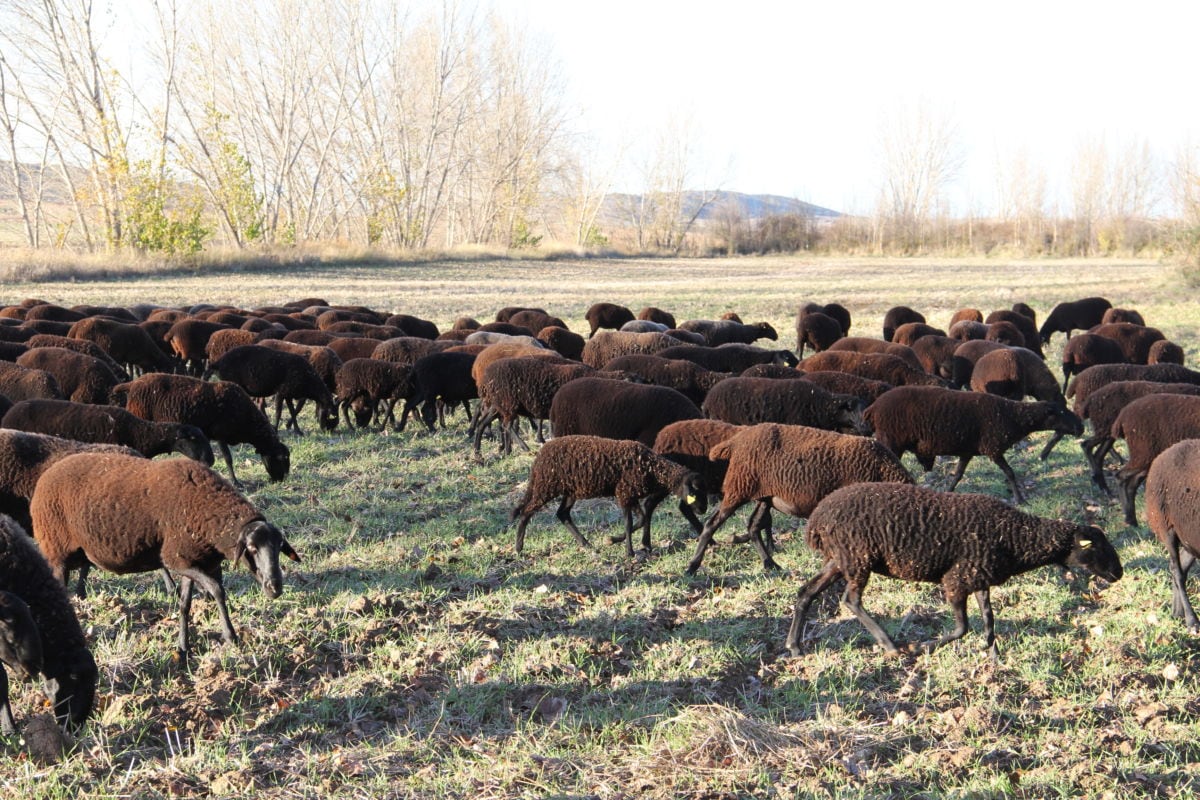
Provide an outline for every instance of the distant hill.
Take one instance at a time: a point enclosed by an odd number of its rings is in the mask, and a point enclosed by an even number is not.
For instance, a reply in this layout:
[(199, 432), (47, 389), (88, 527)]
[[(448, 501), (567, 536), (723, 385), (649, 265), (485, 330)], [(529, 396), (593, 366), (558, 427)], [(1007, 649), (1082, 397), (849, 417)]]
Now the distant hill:
[[(793, 198), (768, 194), (748, 194), (730, 191), (718, 191), (715, 198), (702, 211), (698, 219), (702, 221), (709, 220), (723, 209), (735, 203), (740, 209), (742, 216), (751, 221), (771, 216), (790, 214), (800, 214), (817, 218), (832, 219), (842, 216), (839, 212)], [(612, 193), (606, 198), (600, 216), (607, 222), (623, 223), (628, 221), (628, 209), (636, 206), (640, 200), (640, 195), (632, 194)], [(704, 201), (706, 194), (699, 191), (687, 191), (685, 196), (684, 208), (687, 215)]]

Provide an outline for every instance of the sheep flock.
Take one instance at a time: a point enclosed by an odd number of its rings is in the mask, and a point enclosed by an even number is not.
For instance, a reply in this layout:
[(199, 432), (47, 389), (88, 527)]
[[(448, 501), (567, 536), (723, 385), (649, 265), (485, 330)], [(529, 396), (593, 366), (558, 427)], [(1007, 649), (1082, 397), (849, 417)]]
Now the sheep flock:
[[(541, 574), (551, 553), (582, 548), (584, 562), (634, 581), (646, 564), (669, 553), (695, 551), (673, 580), (693, 592), (710, 592), (735, 574), (769, 582), (781, 612), (769, 613), (757, 658), (794, 669), (843, 647), (870, 650), (868, 638), (832, 625), (837, 593), (886, 656), (911, 664), (969, 632), (967, 599), (977, 603), (987, 652), (1023, 637), (1020, 600), (993, 605), (991, 589), (1036, 568), (1091, 608), (1092, 626), (1103, 626), (1105, 587), (1149, 570), (1170, 572), (1172, 595), (1140, 598), (1175, 620), (1167, 636), (1200, 634), (1186, 590), (1187, 571), (1200, 553), (1200, 389), (1200, 374), (1182, 363), (1185, 349), (1116, 298), (1068, 298), (1051, 308), (970, 309), (939, 320), (914, 301), (882, 313), (884, 338), (865, 330), (871, 313), (847, 298), (789, 298), (795, 332), (738, 318), (683, 319), (665, 298), (646, 297), (643, 310), (604, 300), (576, 313), (533, 306), (480, 309), (453, 322), (311, 297), (246, 308), (227, 305), (62, 306), (40, 299), (11, 298), (0, 316), (0, 483), (0, 695), (1, 727), (30, 733), (38, 713), (26, 700), (40, 688), (65, 742), (88, 742), (90, 726), (128, 689), (105, 638), (119, 634), (88, 619), (109, 574), (159, 573), (136, 587), (156, 619), (177, 628), (169, 670), (181, 681), (213, 654), (240, 653), (266, 666), (274, 662), (272, 629), (256, 620), (245, 575), (276, 603), (345, 578), (308, 567), (305, 546), (336, 552), (340, 544), (271, 523), (279, 501), (263, 502), (259, 490), (326, 467), (313, 453), (362, 436), (406, 467), (418, 503), (421, 443), (451, 432), (467, 477), (486, 474), (495, 507), (460, 538), (490, 540), (508, 563)], [(903, 610), (866, 611), (876, 581), (938, 582), (954, 617), (950, 630), (935, 612), (914, 632)], [(1118, 503), (1129, 526), (1148, 543), (1135, 563), (1121, 564), (1115, 544), (1128, 530), (1095, 527), (1095, 502)], [(1077, 471), (1092, 492), (1085, 498), (1050, 498), (1044, 470)], [(503, 620), (449, 622), (500, 642)], [(430, 564), (417, 581), (445, 581), (452, 559)], [(1000, 469), (980, 492), (987, 465), (963, 472), (974, 456), (987, 456)], [(716, 536), (725, 521), (746, 506), (743, 532)], [(540, 511), (553, 501), (573, 544)], [(1145, 483), (1147, 529), (1138, 529), (1134, 508)], [(529, 717), (549, 717), (552, 706), (534, 700)], [(194, 599), (217, 618), (192, 621)], [(520, 580), (521, 570), (512, 567), (492, 581)], [(1040, 454), (1030, 436), (1055, 436)], [(1119, 497), (1094, 496), (1115, 479)], [(1005, 459), (1026, 452), (1020, 475)], [(364, 576), (363, 598), (378, 597)], [(416, 536), (411, 550), (432, 550)]]

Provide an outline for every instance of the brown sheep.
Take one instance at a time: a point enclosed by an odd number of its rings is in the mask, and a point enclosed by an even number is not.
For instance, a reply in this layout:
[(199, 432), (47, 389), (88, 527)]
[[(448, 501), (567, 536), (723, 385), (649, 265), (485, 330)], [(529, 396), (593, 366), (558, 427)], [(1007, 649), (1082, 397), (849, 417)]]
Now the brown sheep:
[(1032, 516), (987, 495), (950, 495), (915, 486), (892, 484), (862, 484), (833, 491), (812, 513), (805, 534), (806, 543), (825, 557), (824, 567), (799, 590), (786, 642), (787, 649), (798, 657), (806, 613), (814, 599), (841, 577), (848, 583), (843, 601), (889, 655), (900, 652), (883, 628), (861, 606), (861, 596), (872, 573), (906, 580), (939, 583), (955, 617), (955, 630), (939, 638), (916, 645), (911, 649), (927, 652), (964, 636), (967, 630), (966, 600), (973, 593), (983, 618), (985, 646), (994, 659), (997, 655), (990, 588), (1042, 565), (1057, 564), (1066, 569), (1083, 568), (1109, 581), (1120, 580), (1124, 571), (1115, 550), (1099, 528)]
[(634, 439), (651, 448), (659, 431), (668, 424), (683, 419), (697, 419), (703, 416), (699, 408), (678, 391), (665, 387), (637, 384), (591, 377), (582, 377), (568, 382), (557, 391), (551, 405), (550, 418), (552, 434), (556, 437), (566, 435), (592, 435), (616, 439)]
[(71, 338), (93, 341), (119, 363), (128, 367), (134, 367), (145, 372), (173, 372), (177, 363), (167, 356), (146, 330), (135, 324), (121, 323), (99, 318), (88, 318), (73, 324), (67, 335)]
[(64, 394), (57, 380), (49, 373), (43, 370), (26, 368), (10, 362), (0, 361), (0, 394), (14, 402), (27, 399), (64, 399)]
[(802, 359), (806, 346), (811, 347), (814, 352), (821, 352), (827, 349), (844, 336), (841, 324), (832, 317), (818, 311), (812, 311), (799, 316), (796, 323), (797, 341), (797, 355)]
[(884, 341), (892, 342), (895, 330), (905, 323), (923, 323), (927, 321), (924, 315), (907, 306), (894, 306), (885, 313), (882, 331)]
[(511, 513), (511, 520), (519, 519), (515, 548), (518, 555), (522, 552), (526, 527), (533, 514), (553, 499), (561, 498), (557, 516), (583, 547), (591, 547), (571, 518), (571, 509), (577, 500), (598, 497), (614, 497), (624, 516), (626, 554), (632, 558), (633, 510), (639, 507), (642, 518), (642, 547), (645, 552), (651, 551), (650, 524), (653, 511), (668, 494), (674, 494), (703, 512), (706, 508), (706, 488), (698, 474), (654, 453), (650, 448), (638, 442), (572, 435), (553, 439), (540, 449), (532, 465), (525, 494)]
[(34, 536), (56, 578), (65, 585), (72, 569), (80, 568), (82, 581), (90, 564), (120, 575), (165, 568), (181, 576), (178, 654), (185, 661), (189, 652), (189, 619), (194, 583), (215, 599), (225, 643), (239, 643), (226, 606), (221, 564), (226, 558), (235, 566), (244, 561), (268, 597), (276, 598), (283, 592), (279, 555), (300, 560), (281, 532), (263, 518), (259, 511), (213, 470), (188, 458), (153, 461), (116, 454), (84, 453), (65, 458), (44, 471), (31, 504)]
[(676, 327), (676, 319), (674, 315), (659, 308), (651, 306), (648, 306), (641, 309), (637, 315), (637, 320), (646, 320), (665, 325), (668, 329)]
[(1169, 394), (1151, 394), (1128, 403), (1118, 414), (1112, 428), (1113, 439), (1125, 439), (1129, 458), (1117, 474), (1118, 492), (1126, 523), (1131, 526), (1137, 525), (1135, 509), (1136, 495), (1155, 458), (1173, 444), (1186, 439), (1200, 438), (1200, 396)]
[(601, 302), (594, 304), (587, 309), (585, 316), (590, 328), (588, 338), (593, 338), (598, 330), (602, 328), (617, 330), (625, 323), (634, 320), (634, 315), (632, 311), (624, 306), (612, 303)]
[[(705, 524), (695, 552), (685, 571), (690, 575), (697, 571), (715, 532), (738, 509), (752, 501), (797, 517), (807, 517), (825, 495), (844, 485), (866, 481), (892, 481), (911, 483), (912, 478), (895, 456), (875, 440), (804, 427), (766, 423), (745, 429), (713, 447), (708, 458), (728, 461), (721, 505)], [(749, 533), (766, 569), (778, 569), (756, 527), (770, 517), (757, 511), (752, 515)]]
[(1043, 360), (1030, 350), (1022, 347), (1003, 347), (984, 355), (977, 361), (971, 373), (970, 386), (973, 391), (989, 393), (1014, 400), (1020, 400), (1026, 396), (1065, 407), (1066, 402), (1056, 380)]
[(680, 341), (665, 333), (624, 333), (617, 331), (601, 331), (589, 337), (582, 355), (583, 364), (599, 369), (616, 357), (629, 354), (656, 354), (662, 350), (681, 345)]
[(1147, 363), (1151, 365), (1158, 364), (1169, 364), (1184, 365), (1185, 355), (1182, 347), (1176, 343), (1164, 339), (1154, 342), (1151, 346), (1148, 353)]
[(895, 356), (902, 359), (915, 369), (919, 370), (923, 369), (921, 362), (913, 349), (909, 346), (867, 337), (846, 337), (837, 341), (828, 349), (834, 351), (847, 351), (868, 354), (876, 354), (881, 353)]
[(909, 322), (898, 326), (893, 332), (891, 342), (912, 347), (914, 343), (922, 337), (930, 335), (945, 336), (947, 332), (923, 322)]
[(1035, 431), (1052, 430), (1078, 436), (1084, 432), (1079, 418), (1063, 406), (1045, 402), (1023, 403), (992, 395), (931, 387), (905, 386), (890, 390), (864, 412), (864, 419), (874, 430), (875, 437), (899, 458), (911, 450), (926, 472), (932, 470), (936, 456), (958, 455), (958, 466), (946, 491), (954, 491), (974, 455), (989, 457), (1003, 472), (1015, 502), (1022, 503), (1025, 498), (1015, 474), (1003, 455), (1015, 444)]
[(112, 388), (121, 382), (104, 361), (82, 353), (62, 348), (36, 348), (17, 358), (17, 365), (32, 370), (42, 370), (54, 377), (64, 398), (78, 403), (105, 404), (109, 402)]
[(1148, 362), (1150, 348), (1156, 342), (1166, 338), (1160, 330), (1131, 323), (1111, 323), (1090, 328), (1091, 333), (1109, 338), (1116, 342), (1124, 355), (1126, 363), (1137, 364), (1144, 364)]
[(870, 379), (890, 383), (895, 386), (906, 385), (947, 385), (944, 380), (913, 367), (905, 360), (896, 356), (880, 353), (860, 353), (845, 351), (830, 350), (810, 357), (801, 362), (798, 368), (806, 373), (833, 370), (846, 372)]
[(1146, 479), (1146, 513), (1148, 525), (1166, 549), (1172, 584), (1172, 612), (1184, 621), (1190, 634), (1200, 634), (1200, 624), (1186, 592), (1187, 575), (1200, 552), (1200, 495), (1197, 491), (1197, 471), (1200, 466), (1200, 440), (1190, 439), (1173, 444), (1154, 459)]
[(1018, 346), (1024, 346), (1036, 354), (1039, 358), (1044, 359), (1044, 353), (1042, 349), (1042, 343), (1035, 324), (1033, 320), (1024, 314), (1010, 310), (997, 310), (989, 314), (985, 319), (985, 324), (992, 325), (996, 323), (1005, 322), (1009, 323), (1016, 327), (1024, 341)]
[(807, 380), (785, 380), (735, 377), (719, 382), (709, 393), (702, 406), (705, 416), (733, 424), (748, 425), (771, 422), (869, 435), (870, 430), (864, 423), (862, 417), (863, 403), (857, 396), (833, 394)]

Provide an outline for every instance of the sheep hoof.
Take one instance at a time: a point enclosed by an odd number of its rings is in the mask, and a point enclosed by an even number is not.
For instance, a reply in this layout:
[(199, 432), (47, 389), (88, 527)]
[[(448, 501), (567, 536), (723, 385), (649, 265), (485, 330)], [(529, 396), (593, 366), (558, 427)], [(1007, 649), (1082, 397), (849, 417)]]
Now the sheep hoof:
[(782, 571), (782, 567), (779, 565), (772, 559), (769, 556), (763, 563), (764, 569), (773, 572)]

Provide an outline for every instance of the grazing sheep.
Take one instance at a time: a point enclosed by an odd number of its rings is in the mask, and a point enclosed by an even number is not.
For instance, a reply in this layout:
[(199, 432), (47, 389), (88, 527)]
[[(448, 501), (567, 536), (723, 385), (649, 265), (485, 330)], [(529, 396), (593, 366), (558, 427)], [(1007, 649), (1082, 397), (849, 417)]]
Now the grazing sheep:
[(1130, 323), (1145, 327), (1145, 322), (1141, 313), (1133, 309), (1112, 307), (1105, 311), (1100, 324), (1121, 323)]
[[(1122, 409), (1135, 400), (1150, 394), (1175, 394), (1200, 395), (1200, 386), (1186, 383), (1165, 383), (1145, 381), (1119, 381), (1104, 386), (1091, 393), (1078, 405), (1080, 418), (1091, 421), (1092, 435), (1084, 439), (1080, 443), (1090, 467), (1092, 481), (1107, 494), (1111, 494), (1103, 473), (1103, 462), (1115, 444), (1112, 430), (1113, 424)], [(1041, 457), (1048, 456), (1049, 444)]]
[[(397, 402), (411, 398), (414, 390), (411, 379), (412, 367), (405, 364), (398, 364), (367, 358), (356, 358), (343, 363), (337, 372), (335, 380), (335, 394), (338, 399), (339, 409), (344, 416), (348, 427), (364, 427), (380, 416), (379, 405), (384, 403), (386, 410), (380, 423), (381, 432), (390, 420), (394, 429), (398, 428), (394, 414), (394, 408)], [(356, 415), (353, 424), (349, 412), (353, 408)]]
[(420, 358), (435, 352), (441, 352), (458, 344), (457, 342), (441, 340), (430, 340), (418, 337), (397, 337), (379, 343), (372, 353), (370, 357), (381, 360), (410, 365), (414, 363)]
[[(739, 432), (746, 427), (711, 419), (681, 420), (666, 426), (657, 435), (653, 448), (656, 453), (700, 475), (709, 493), (719, 497), (728, 466), (727, 460), (710, 460), (709, 453), (713, 447)], [(681, 499), (680, 511), (697, 535), (701, 533), (703, 524), (686, 501)]]
[(451, 330), (476, 330), (480, 327), (480, 323), (472, 317), (466, 315), (455, 318), (451, 326)]
[(748, 502), (755, 501), (759, 507), (751, 517), (748, 533), (767, 569), (779, 568), (765, 547), (758, 529), (770, 516), (766, 513), (771, 507), (789, 515), (806, 518), (825, 495), (844, 485), (867, 481), (892, 481), (911, 483), (913, 479), (894, 455), (876, 440), (805, 427), (766, 423), (747, 428), (713, 447), (708, 458), (728, 461), (720, 506), (704, 525), (696, 550), (685, 571), (690, 575), (697, 571), (715, 532), (731, 515)]
[(711, 389), (724, 379), (730, 377), (729, 373), (715, 372), (690, 361), (682, 359), (668, 359), (655, 355), (636, 354), (617, 357), (604, 366), (605, 371), (618, 371), (635, 374), (645, 383), (672, 388), (682, 393), (698, 406), (702, 404)]
[(681, 346), (681, 341), (665, 333), (624, 333), (617, 331), (601, 331), (588, 339), (582, 355), (582, 362), (598, 370), (617, 356), (633, 354), (656, 354), (666, 349)]
[(215, 459), (208, 437), (199, 429), (191, 425), (169, 422), (155, 422), (144, 420), (119, 407), (106, 405), (92, 405), (62, 400), (40, 399), (21, 401), (8, 410), (0, 421), (0, 427), (33, 433), (45, 434), (79, 442), (120, 445), (130, 448), (149, 458), (175, 451), (211, 467)]
[(1139, 380), (1162, 382), (1200, 384), (1200, 372), (1179, 365), (1169, 364), (1145, 365), (1123, 364), (1089, 366), (1070, 383), (1065, 395), (1074, 399), (1076, 413), (1080, 411), (1080, 404), (1084, 402), (1090, 393), (1109, 383), (1118, 381)]
[(95, 317), (75, 322), (66, 334), (69, 338), (93, 341), (119, 363), (129, 368), (136, 368), (145, 372), (173, 372), (177, 363), (164, 352), (147, 331), (137, 324), (122, 323)]
[[(1009, 310), (997, 310), (988, 315), (984, 322), (990, 326), (1004, 322), (1011, 324), (1019, 331), (1022, 340), (1018, 345), (1029, 349), (1041, 359), (1045, 357), (1042, 348), (1042, 343), (1035, 324), (1031, 318), (1018, 312)], [(1003, 327), (996, 330), (1005, 330)], [(1008, 338), (1013, 338), (1010, 334)]]
[(602, 328), (617, 330), (626, 323), (635, 319), (632, 311), (624, 306), (612, 303), (601, 302), (590, 305), (585, 314), (585, 318), (590, 328), (588, 338), (593, 338), (598, 330)]
[(310, 329), (297, 329), (290, 331), (283, 337), (283, 341), (315, 346), (326, 346), (341, 338), (364, 338), (362, 337), (355, 337), (351, 334), (337, 334), (322, 330)]
[(891, 342), (897, 344), (906, 345), (910, 347), (919, 339), (927, 335), (946, 336), (946, 331), (923, 322), (908, 322), (897, 327), (893, 332)]
[(828, 350), (854, 352), (867, 354), (882, 353), (895, 356), (902, 359), (915, 369), (922, 370), (922, 365), (914, 350), (909, 346), (866, 337), (846, 337), (834, 343)]
[(855, 396), (861, 400), (864, 408), (876, 400), (881, 395), (893, 388), (892, 384), (881, 381), (872, 380), (848, 373), (831, 370), (827, 371), (803, 373), (793, 370), (797, 376), (822, 388), (829, 393)]
[(1131, 323), (1120, 322), (1101, 325), (1089, 329), (1089, 333), (1107, 337), (1116, 342), (1124, 355), (1126, 363), (1137, 364), (1144, 364), (1148, 362), (1150, 348), (1156, 342), (1166, 338), (1160, 330)]
[(1026, 340), (1019, 329), (1010, 322), (1001, 320), (987, 325), (987, 331), (984, 338), (989, 341), (995, 341), (1008, 346), (1022, 347), (1026, 346)]
[[(318, 346), (302, 345), (275, 339), (262, 339), (255, 344), (260, 347), (286, 352), (305, 357), (331, 393), (336, 391), (336, 376), (344, 361), (332, 346)], [(355, 339), (346, 341), (363, 341)]]
[(461, 343), (469, 345), (473, 344), (488, 345), (500, 343), (518, 343), (533, 347), (546, 347), (543, 343), (532, 335), (517, 335), (480, 330), (469, 334)]
[(1072, 330), (1087, 330), (1102, 323), (1103, 315), (1112, 305), (1110, 301), (1102, 297), (1091, 297), (1073, 301), (1061, 302), (1055, 306), (1047, 316), (1038, 332), (1042, 344), (1048, 344), (1054, 332), (1064, 332), (1069, 340)]
[[(7, 591), (0, 591), (0, 663), (30, 676), (40, 673), (43, 666), (42, 639), (28, 606), (19, 596)], [(0, 665), (0, 731), (7, 735), (18, 733), (10, 705), (8, 675)], [(0, 528), (5, 527), (5, 522), (0, 520)], [(0, 575), (4, 571), (0, 564)]]
[(677, 328), (675, 315), (656, 307), (648, 306), (641, 309), (636, 316), (638, 320), (650, 321), (663, 325), (668, 329)]
[(1061, 359), (1063, 375), (1063, 391), (1066, 392), (1071, 375), (1080, 373), (1086, 368), (1100, 364), (1112, 364), (1127, 363), (1124, 352), (1117, 342), (1111, 338), (1091, 333), (1083, 333), (1068, 339), (1064, 346)]
[(1004, 349), (1006, 346), (996, 342), (983, 339), (972, 339), (961, 343), (955, 350), (952, 360), (952, 373), (951, 384), (955, 389), (969, 386), (971, 378), (975, 365), (982, 356), (997, 350)]
[(947, 491), (953, 491), (973, 457), (980, 454), (989, 458), (1003, 471), (1015, 502), (1022, 503), (1025, 498), (1014, 473), (1004, 456), (1011, 446), (1036, 431), (1051, 430), (1078, 436), (1084, 432), (1081, 420), (1064, 406), (1046, 402), (1024, 403), (992, 395), (931, 387), (903, 386), (891, 390), (865, 410), (864, 419), (874, 430), (875, 437), (898, 457), (911, 450), (926, 472), (932, 470), (936, 456), (958, 455), (958, 465)]
[(717, 347), (708, 347), (696, 345), (677, 345), (654, 353), (663, 358), (688, 360), (714, 372), (739, 373), (757, 364), (774, 364), (793, 368), (798, 362), (794, 354), (787, 350), (768, 350), (751, 345), (737, 344), (728, 344)]
[(28, 369), (44, 371), (55, 378), (64, 398), (81, 403), (104, 404), (109, 401), (112, 388), (121, 382), (104, 361), (85, 354), (62, 348), (34, 348), (17, 359), (17, 365)]
[(548, 348), (573, 361), (582, 361), (583, 353), (587, 341), (579, 334), (557, 326), (548, 326), (539, 331), (536, 337), (538, 341)]
[(1026, 317), (1032, 321), (1036, 327), (1037, 314), (1031, 306), (1023, 302), (1017, 302), (1012, 305), (1011, 310)]
[(1149, 349), (1147, 363), (1151, 365), (1156, 364), (1169, 364), (1184, 365), (1185, 355), (1182, 347), (1176, 343), (1163, 339), (1153, 343)]
[(383, 325), (398, 328), (402, 331), (401, 335), (432, 339), (437, 339), (440, 333), (436, 324), (429, 320), (406, 314), (394, 314), (384, 319)]
[(274, 397), (275, 405), (274, 425), (277, 430), (285, 402), (289, 410), (288, 426), (303, 435), (296, 418), (304, 400), (311, 400), (316, 404), (318, 420), (321, 430), (334, 430), (338, 423), (337, 403), (328, 387), (306, 357), (256, 345), (235, 347), (210, 365), (209, 369), (223, 380), (240, 385), (253, 399)]
[(1124, 513), (1125, 522), (1131, 526), (1137, 525), (1135, 509), (1136, 495), (1155, 458), (1173, 444), (1186, 439), (1200, 438), (1200, 396), (1159, 393), (1148, 395), (1130, 402), (1118, 414), (1112, 428), (1113, 439), (1125, 439), (1128, 455), (1126, 463), (1117, 473), (1118, 493)]
[(951, 331), (957, 323), (967, 321), (982, 324), (984, 319), (982, 312), (978, 308), (965, 307), (956, 311), (952, 316), (949, 325)]
[(925, 372), (948, 381), (952, 381), (954, 377), (954, 355), (961, 341), (948, 336), (930, 335), (924, 335), (912, 343), (912, 350), (920, 362), (922, 368)]
[[(226, 328), (215, 332), (209, 338), (205, 348), (205, 364), (217, 360), (235, 347), (255, 344), (260, 338), (256, 332), (239, 328)], [(285, 342), (286, 346), (294, 344), (290, 342)], [(282, 341), (282, 337), (278, 337), (277, 341)], [(200, 374), (204, 374), (202, 369)]]
[(493, 322), (482, 325), (477, 332), (484, 333), (493, 333), (504, 334), (510, 336), (519, 336), (534, 337), (534, 332), (529, 328), (505, 322)]
[(170, 347), (175, 356), (186, 366), (188, 374), (195, 376), (201, 376), (207, 367), (209, 358), (207, 350), (209, 341), (216, 332), (231, 329), (229, 325), (193, 318), (178, 320), (170, 327), (162, 338)]
[(677, 328), (671, 328), (664, 332), (669, 336), (677, 340), (679, 344), (686, 344), (708, 346), (704, 336), (698, 333)]
[(871, 430), (863, 423), (862, 412), (864, 407), (860, 398), (850, 395), (833, 394), (806, 380), (779, 380), (767, 378), (748, 378), (736, 377), (725, 380), (714, 386), (703, 403), (702, 409), (707, 417), (738, 425), (751, 425), (770, 422), (869, 435)]
[(893, 341), (895, 330), (905, 323), (923, 323), (927, 321), (924, 315), (907, 306), (894, 306), (886, 311), (883, 321), (882, 331), (884, 341), (889, 342)]
[(541, 422), (549, 418), (554, 396), (563, 385), (582, 376), (610, 379), (624, 379), (628, 377), (625, 373), (596, 370), (580, 363), (544, 358), (512, 357), (489, 362), (478, 381), (480, 402), (478, 418), (473, 425), (474, 453), (479, 458), (483, 431), (493, 421), (499, 418), (501, 431), (500, 448), (502, 453), (510, 455), (514, 438), (527, 452), (529, 447), (519, 435), (517, 425), (520, 417), (528, 418), (535, 427), (539, 441), (544, 441), (541, 431)]
[(14, 518), (18, 524), (27, 529), (30, 525), (29, 504), (37, 482), (44, 470), (61, 458), (81, 452), (118, 452), (137, 455), (136, 451), (120, 446), (105, 444), (90, 444), (54, 436), (0, 428), (0, 513)]
[(85, 340), (47, 334), (36, 334), (25, 343), (28, 348), (58, 347), (82, 353), (102, 360), (122, 382), (129, 380), (129, 374), (109, 354), (93, 342)]
[(681, 323), (680, 329), (702, 334), (708, 347), (717, 347), (727, 344), (740, 344), (749, 345), (762, 338), (777, 340), (778, 335), (775, 329), (766, 321), (750, 324), (746, 324), (730, 319), (720, 320), (693, 320)]
[(615, 439), (633, 439), (651, 448), (659, 431), (668, 424), (684, 419), (697, 419), (703, 416), (699, 408), (678, 391), (665, 387), (637, 384), (591, 377), (582, 377), (568, 382), (560, 388), (553, 398), (549, 417), (553, 436), (578, 435), (592, 435)]
[(114, 388), (114, 399), (124, 399), (124, 408), (143, 419), (191, 424), (200, 429), (218, 446), (235, 485), (240, 485), (235, 475), (229, 445), (250, 443), (260, 455), (271, 481), (283, 481), (290, 469), (290, 451), (279, 439), (276, 431), (245, 390), (236, 384), (227, 381), (207, 382), (189, 376), (157, 374), (143, 376)]
[(57, 380), (49, 373), (43, 370), (26, 368), (11, 362), (0, 361), (0, 394), (14, 402), (27, 399), (47, 398), (62, 399), (64, 395)]
[(939, 583), (955, 617), (955, 629), (938, 639), (916, 644), (912, 649), (927, 652), (964, 636), (967, 630), (966, 600), (973, 593), (983, 618), (985, 647), (995, 659), (997, 654), (990, 588), (1037, 567), (1056, 563), (1065, 569), (1083, 568), (1111, 582), (1124, 574), (1118, 555), (1100, 529), (1059, 520), (1051, 520), (1024, 513), (991, 496), (978, 494), (952, 495), (914, 486), (891, 484), (866, 484), (844, 487), (826, 497), (811, 514), (805, 534), (807, 544), (826, 558), (822, 569), (799, 589), (785, 647), (798, 657), (805, 617), (813, 600), (841, 577), (848, 583), (843, 601), (888, 654), (898, 654), (897, 645), (861, 605), (862, 594), (871, 573), (912, 581)]
[(622, 325), (619, 331), (622, 332), (643, 333), (648, 332), (665, 332), (670, 328), (666, 325), (648, 320), (635, 319)]
[(847, 372), (862, 377), (889, 383), (895, 386), (908, 385), (946, 385), (945, 381), (918, 368), (914, 368), (902, 358), (882, 353), (859, 353), (851, 351), (830, 350), (809, 357), (799, 364), (798, 369), (807, 373), (833, 370)]
[(403, 430), (408, 416), (416, 407), (420, 405), (420, 417), (430, 432), (435, 432), (435, 422), (439, 422), (445, 429), (444, 408), (462, 406), (468, 419), (471, 417), (470, 400), (478, 398), (477, 385), (472, 375), (472, 368), (477, 356), (473, 353), (459, 352), (443, 352), (429, 354), (417, 360), (412, 366), (411, 380), (413, 388), (411, 396), (406, 400), (399, 427)]
[(30, 350), (28, 346), (22, 343), (14, 342), (9, 342), (0, 340), (0, 360), (12, 363), (15, 363), (18, 358)]
[(300, 560), (281, 532), (263, 518), (256, 508), (213, 470), (188, 458), (153, 461), (116, 454), (83, 453), (63, 459), (44, 471), (31, 504), (33, 534), (55, 577), (65, 586), (71, 570), (80, 568), (82, 581), (90, 564), (121, 575), (165, 568), (181, 576), (178, 654), (185, 661), (189, 653), (189, 619), (194, 583), (215, 599), (225, 643), (239, 643), (226, 606), (221, 564), (226, 558), (236, 567), (243, 559), (266, 595), (275, 599), (283, 592), (279, 554)]
[(363, 322), (351, 321), (341, 321), (329, 325), (322, 329), (327, 333), (338, 335), (348, 335), (363, 338), (371, 338), (381, 341), (406, 335), (403, 329), (395, 326), (377, 325)]
[(848, 336), (852, 322), (850, 312), (842, 305), (838, 303), (829, 303), (822, 306), (815, 304), (806, 304), (802, 309), (809, 306), (814, 306), (810, 310), (822, 313), (838, 321), (842, 331), (842, 336)]
[(562, 319), (539, 310), (526, 309), (516, 313), (507, 321), (511, 324), (526, 327), (536, 336), (543, 329), (547, 327), (556, 327), (567, 329), (568, 327)]
[(1200, 467), (1200, 440), (1190, 439), (1173, 444), (1154, 459), (1146, 479), (1146, 512), (1148, 525), (1165, 548), (1172, 582), (1172, 612), (1184, 621), (1190, 634), (1200, 634), (1200, 624), (1186, 591), (1187, 576), (1200, 551), (1200, 495), (1197, 491), (1197, 471)]
[(778, 379), (806, 379), (806, 374), (799, 371), (794, 368), (777, 364), (756, 364), (738, 373), (739, 377), (754, 377)]
[(657, 454), (640, 442), (608, 439), (594, 436), (570, 435), (547, 442), (539, 451), (532, 466), (525, 495), (511, 513), (511, 520), (519, 519), (515, 548), (518, 555), (522, 552), (526, 527), (533, 514), (553, 499), (561, 498), (557, 516), (583, 547), (591, 547), (571, 518), (570, 509), (578, 499), (613, 496), (624, 515), (626, 554), (633, 557), (633, 511), (640, 506), (642, 518), (642, 549), (648, 553), (651, 549), (650, 524), (653, 511), (668, 494), (673, 494), (702, 511), (706, 510), (706, 488), (698, 474)]
[(798, 316), (796, 325), (797, 339), (797, 355), (802, 359), (806, 345), (811, 347), (814, 352), (821, 352), (827, 349), (844, 336), (842, 326), (836, 319), (818, 311), (811, 311)]
[(91, 315), (49, 303), (28, 307), (24, 318), (26, 321), (45, 320), (74, 323)]
[(961, 342), (973, 340), (982, 340), (987, 339), (988, 332), (990, 327), (981, 321), (967, 320), (961, 320), (951, 325), (948, 331), (948, 336)]
[(515, 314), (524, 310), (528, 310), (537, 311), (543, 313), (547, 313), (544, 309), (519, 306), (509, 306), (501, 309), (496, 313), (495, 322), (506, 322)]
[[(40, 672), (43, 677), (43, 689), (53, 701), (53, 711), (58, 722), (76, 730), (83, 725), (93, 708), (98, 677), (98, 670), (75, 611), (62, 583), (54, 580), (49, 564), (32, 539), (14, 520), (0, 516), (0, 585), (24, 602), (39, 635), (40, 665), (27, 644), (17, 653), (5, 657), (5, 663), (23, 662), (28, 673)], [(10, 713), (4, 728), (12, 722)], [(26, 633), (19, 638), (26, 641)]]
[(1003, 347), (984, 354), (976, 363), (971, 373), (970, 386), (973, 391), (989, 393), (1014, 400), (1020, 400), (1027, 396), (1042, 401), (1055, 403), (1065, 407), (1066, 402), (1055, 378), (1043, 360), (1031, 351), (1022, 347)]
[[(345, 337), (334, 339), (324, 346), (328, 348), (343, 362), (356, 358), (373, 358), (376, 351), (382, 343), (380, 341), (364, 337)], [(264, 340), (258, 344), (268, 345), (268, 341)]]

